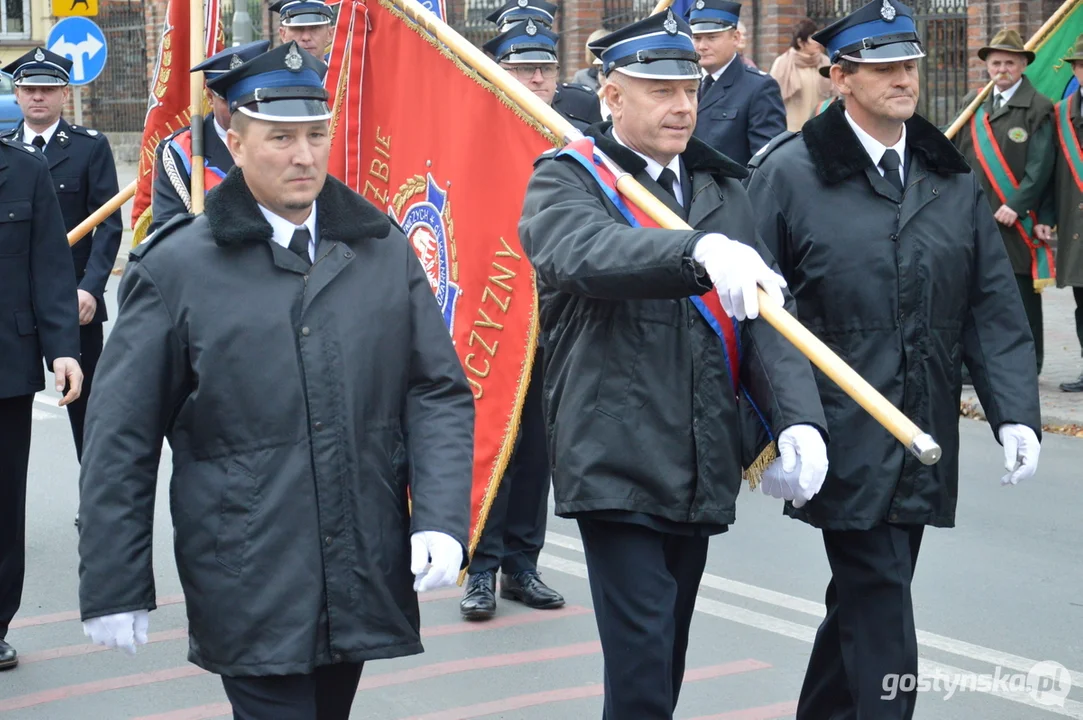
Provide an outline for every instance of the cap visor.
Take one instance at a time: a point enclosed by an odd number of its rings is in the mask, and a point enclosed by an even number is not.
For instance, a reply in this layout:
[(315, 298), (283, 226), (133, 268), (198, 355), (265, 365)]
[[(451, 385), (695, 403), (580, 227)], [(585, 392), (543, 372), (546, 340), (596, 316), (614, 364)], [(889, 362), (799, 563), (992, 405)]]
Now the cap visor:
[(698, 64), (690, 60), (666, 59), (643, 63), (633, 63), (617, 68), (616, 71), (638, 78), (668, 80), (701, 79), (702, 73)]
[(300, 122), (326, 120), (331, 118), (332, 113), (326, 102), (320, 100), (295, 98), (297, 99), (282, 99), (264, 102), (250, 103), (241, 107), (236, 110), (256, 119), (274, 122)]
[(701, 22), (690, 25), (693, 34), (703, 34), (727, 31), (736, 29), (736, 25), (727, 23), (709, 22)]
[(287, 27), (310, 26), (329, 24), (333, 21), (326, 15), (315, 13), (305, 13), (292, 16), (281, 21), (281, 25)]
[(521, 52), (514, 52), (500, 59), (500, 62), (507, 64), (528, 64), (533, 63), (537, 64), (554, 63), (558, 62), (556, 56), (551, 52), (543, 50), (528, 50)]
[(14, 81), (14, 85), (18, 87), (45, 87), (64, 86), (69, 84), (68, 81), (53, 75), (25, 75)]
[(869, 49), (865, 49), (843, 56), (843, 58), (852, 60), (859, 63), (873, 63), (896, 62), (923, 58), (926, 54), (919, 42), (905, 41)]

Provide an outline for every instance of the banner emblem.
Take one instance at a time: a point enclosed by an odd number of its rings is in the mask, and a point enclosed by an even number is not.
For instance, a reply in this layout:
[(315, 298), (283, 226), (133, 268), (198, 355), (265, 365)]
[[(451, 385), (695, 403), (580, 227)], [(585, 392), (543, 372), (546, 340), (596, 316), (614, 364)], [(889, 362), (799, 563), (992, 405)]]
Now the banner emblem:
[(421, 261), (449, 331), (453, 334), (456, 302), (460, 294), (457, 256), (450, 215), (450, 206), (447, 200), (448, 191), (442, 190), (430, 174), (425, 177), (416, 175), (408, 179), (393, 198), (389, 213), (400, 226)]

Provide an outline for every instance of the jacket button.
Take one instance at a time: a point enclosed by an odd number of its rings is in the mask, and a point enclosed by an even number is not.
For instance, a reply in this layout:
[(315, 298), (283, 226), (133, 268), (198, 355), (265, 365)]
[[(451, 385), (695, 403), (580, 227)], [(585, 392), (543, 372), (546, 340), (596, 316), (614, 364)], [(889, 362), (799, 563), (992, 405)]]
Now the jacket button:
[(9, 219), (14, 219), (15, 217), (15, 213), (11, 212), (10, 214), (9, 212)]
[(310, 335), (310, 331), (309, 327), (306, 326), (301, 329), (301, 334), (306, 337)]
[(344, 252), (344, 258), (346, 259), (350, 259), (354, 256), (352, 252), (348, 250)]
[(888, 519), (892, 522), (896, 522), (898, 519), (898, 514), (896, 513), (891, 513)]
[(64, 184), (60, 184), (59, 187), (61, 190), (65, 189), (65, 185)]
[(932, 193), (934, 196), (938, 196), (939, 194), (938, 188), (933, 187)]
[(323, 430), (323, 426), (322, 422), (316, 422), (314, 425), (314, 429), (318, 432)]
[(336, 652), (332, 654), (332, 658), (333, 662), (338, 663), (342, 661), (342, 657), (341, 654)]
[(898, 239), (898, 235), (896, 234), (892, 234), (891, 233), (890, 238), (893, 241), (897, 241)]
[(329, 536), (325, 538), (325, 542), (327, 546), (331, 546), (333, 543), (333, 537)]

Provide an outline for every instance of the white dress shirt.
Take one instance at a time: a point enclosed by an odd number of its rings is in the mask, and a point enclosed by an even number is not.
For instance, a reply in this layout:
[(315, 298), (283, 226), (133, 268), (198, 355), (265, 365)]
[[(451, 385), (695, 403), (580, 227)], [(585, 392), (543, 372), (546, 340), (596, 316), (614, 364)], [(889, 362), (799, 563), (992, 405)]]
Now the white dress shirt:
[(213, 125), (216, 133), (224, 145), (226, 144), (226, 140), (227, 130), (222, 127), (215, 118), (213, 121)]
[(900, 160), (899, 170), (900, 180), (905, 188), (905, 160), (906, 126), (902, 125), (902, 131), (899, 141), (889, 148), (874, 138), (861, 128), (853, 119), (848, 112), (844, 112), (844, 116), (854, 131), (858, 139), (872, 160), (878, 172), (884, 177), (885, 172), (879, 163), (884, 153), (889, 149), (895, 150)]
[(993, 93), (994, 95), (994, 105), (996, 96), (1003, 97), (1003, 104), (1006, 105), (1011, 99), (1022, 83), (1022, 76), (1020, 79), (1008, 89), (1001, 92), (1001, 91), (994, 89)]
[(42, 136), (46, 145), (50, 142), (59, 125), (59, 119), (41, 133), (34, 132), (24, 121), (23, 128), (23, 143), (32, 144), (33, 139), (39, 135)]
[(710, 74), (715, 82), (720, 78), (720, 77), (730, 66), (733, 62), (737, 60), (738, 55), (736, 52), (728, 63), (727, 63), (721, 68), (715, 72)]
[[(664, 168), (662, 165), (653, 159), (631, 148), (621, 140), (614, 127), (612, 131), (613, 136), (616, 142), (634, 152), (646, 162), (646, 170), (652, 179), (656, 181)], [(680, 182), (680, 155), (674, 157), (666, 167), (674, 173), (673, 193), (679, 205), (683, 206), (683, 195)]]
[(306, 227), (310, 232), (309, 251), (310, 261), (314, 262), (317, 239), (316, 230), (316, 203), (314, 202), (308, 217), (300, 227), (292, 222), (273, 213), (262, 205), (257, 205), (264, 217), (271, 226), (273, 231), (273, 240), (281, 246), (288, 249), (294, 232), (301, 227)]

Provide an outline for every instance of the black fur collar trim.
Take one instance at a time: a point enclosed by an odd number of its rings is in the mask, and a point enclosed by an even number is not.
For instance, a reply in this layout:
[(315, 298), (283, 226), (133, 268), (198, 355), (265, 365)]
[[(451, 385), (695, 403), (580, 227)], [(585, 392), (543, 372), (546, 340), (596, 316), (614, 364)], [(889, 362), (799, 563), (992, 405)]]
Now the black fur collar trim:
[[(266, 221), (245, 182), (240, 168), (234, 167), (214, 192), (207, 196), (205, 211), (216, 243), (223, 247), (269, 241), (273, 234), (270, 224)], [(365, 240), (387, 237), (392, 224), (387, 216), (336, 179), (328, 175), (323, 188), (317, 197), (317, 222), (321, 241), (339, 241), (355, 246)]]
[[(836, 184), (856, 173), (862, 172), (873, 163), (844, 116), (844, 109), (841, 102), (835, 102), (824, 112), (805, 123), (802, 129), (802, 134), (814, 165), (825, 182), (829, 184)], [(919, 115), (915, 115), (906, 122), (907, 144), (910, 151), (919, 157), (924, 167), (931, 172), (943, 175), (969, 173), (971, 169), (965, 159), (940, 130)]]

